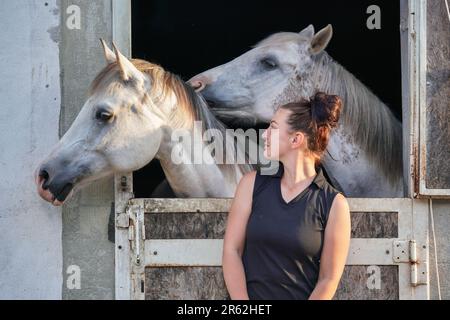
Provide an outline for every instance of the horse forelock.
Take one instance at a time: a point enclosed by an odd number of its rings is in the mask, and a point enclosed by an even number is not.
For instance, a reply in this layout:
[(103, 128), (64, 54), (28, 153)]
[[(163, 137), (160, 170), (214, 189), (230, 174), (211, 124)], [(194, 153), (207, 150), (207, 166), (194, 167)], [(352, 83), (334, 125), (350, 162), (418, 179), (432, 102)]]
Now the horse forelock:
[[(184, 109), (185, 113), (195, 116), (195, 111), (190, 107), (195, 103), (192, 93), (189, 91), (190, 87), (176, 75), (166, 71), (159, 65), (140, 59), (131, 59), (132, 64), (142, 73), (148, 75), (152, 83), (152, 88), (148, 95), (157, 101), (162, 101), (172, 94), (174, 94), (177, 101), (178, 108)], [(123, 81), (120, 77), (120, 70), (117, 61), (109, 64), (101, 70), (91, 84), (89, 91), (90, 95), (97, 93), (108, 87), (111, 94), (120, 89), (133, 85), (133, 78), (129, 81)]]

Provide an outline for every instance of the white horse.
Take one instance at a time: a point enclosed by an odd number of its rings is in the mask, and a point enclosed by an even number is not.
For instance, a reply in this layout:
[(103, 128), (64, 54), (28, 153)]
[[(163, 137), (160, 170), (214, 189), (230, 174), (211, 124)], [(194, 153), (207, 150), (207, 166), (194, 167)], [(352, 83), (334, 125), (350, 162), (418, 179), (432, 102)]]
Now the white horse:
[[(267, 123), (280, 105), (312, 96), (316, 90), (343, 97), (344, 105), (339, 127), (332, 133), (327, 151), (323, 160), (323, 165), (339, 184), (348, 197), (403, 197), (402, 146), (402, 126), (385, 104), (357, 79), (329, 56), (324, 50), (332, 37), (332, 28), (330, 24), (316, 34), (312, 24), (299, 33), (291, 33), (285, 32), (273, 34), (259, 43), (251, 50), (227, 63), (201, 73), (189, 80), (190, 84), (203, 95), (215, 114), (227, 124), (247, 122), (245, 124)], [(348, 50), (360, 50), (356, 44)]]
[[(120, 53), (114, 45), (114, 53), (102, 42), (108, 64), (97, 76), (91, 85), (90, 94), (82, 109), (69, 129), (47, 158), (43, 161), (36, 171), (36, 180), (38, 191), (42, 198), (56, 205), (61, 205), (76, 190), (92, 181), (117, 172), (129, 172), (139, 169), (155, 158), (159, 159), (170, 185), (178, 197), (232, 197), (242, 175), (254, 168), (247, 163), (239, 164), (220, 164), (211, 153), (202, 151), (212, 144), (205, 140), (203, 134), (208, 129), (214, 129), (225, 137), (232, 135), (226, 132), (224, 126), (212, 115), (203, 99), (177, 76), (167, 72), (159, 66), (142, 60), (129, 60)], [(245, 152), (237, 149), (232, 136), (233, 143), (226, 143), (222, 150), (225, 157), (227, 153)], [(199, 163), (185, 157), (192, 157), (192, 148), (203, 153)], [(184, 129), (182, 138), (174, 142), (172, 134)], [(177, 148), (178, 164), (173, 161), (173, 147)], [(204, 126), (199, 130), (194, 121), (202, 121)]]

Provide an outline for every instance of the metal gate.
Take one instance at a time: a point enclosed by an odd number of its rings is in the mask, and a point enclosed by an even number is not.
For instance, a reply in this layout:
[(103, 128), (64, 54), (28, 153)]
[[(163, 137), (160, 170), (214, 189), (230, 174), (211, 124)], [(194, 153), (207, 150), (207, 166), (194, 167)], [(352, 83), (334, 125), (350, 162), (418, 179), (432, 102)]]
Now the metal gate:
[[(116, 228), (116, 246), (118, 250), (117, 260), (116, 297), (123, 299), (228, 299), (228, 294), (224, 283), (221, 266), (223, 238), (228, 210), (231, 204), (232, 199), (133, 199), (128, 201), (124, 212), (117, 215)], [(428, 245), (427, 227), (428, 223), (427, 202), (423, 200), (401, 199), (354, 199), (349, 199), (352, 224), (351, 244), (345, 269), (335, 299), (425, 299), (429, 298)]]

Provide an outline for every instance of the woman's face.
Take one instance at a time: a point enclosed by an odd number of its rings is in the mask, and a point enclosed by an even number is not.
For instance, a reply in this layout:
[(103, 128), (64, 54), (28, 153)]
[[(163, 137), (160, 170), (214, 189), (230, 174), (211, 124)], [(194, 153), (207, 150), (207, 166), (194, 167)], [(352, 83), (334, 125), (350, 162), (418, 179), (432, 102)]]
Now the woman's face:
[(290, 128), (287, 122), (291, 111), (282, 108), (278, 108), (268, 127), (264, 132), (262, 136), (265, 142), (264, 147), (264, 155), (267, 159), (272, 160), (276, 160), (278, 161), (283, 158), (283, 156), (298, 145), (298, 139), (304, 136), (300, 133), (290, 132)]

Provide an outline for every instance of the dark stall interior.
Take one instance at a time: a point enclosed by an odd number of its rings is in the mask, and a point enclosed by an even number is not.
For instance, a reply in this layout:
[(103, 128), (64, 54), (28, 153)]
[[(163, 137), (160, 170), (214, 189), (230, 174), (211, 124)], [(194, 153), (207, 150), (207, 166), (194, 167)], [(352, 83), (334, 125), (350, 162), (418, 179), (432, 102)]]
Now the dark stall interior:
[[(177, 74), (186, 80), (201, 72), (229, 61), (247, 51), (256, 43), (271, 34), (280, 31), (298, 32), (310, 24), (314, 25), (316, 32), (330, 23), (334, 26), (334, 36), (326, 50), (333, 58), (356, 76), (390, 107), (396, 116), (401, 120), (401, 75), (400, 52), (400, 1), (384, 0), (318, 1), (283, 1), (279, 0), (263, 1), (228, 1), (132, 0), (132, 47), (133, 57), (144, 59), (162, 65), (165, 69)], [(164, 173), (156, 159), (145, 167), (133, 173), (135, 196), (139, 198), (149, 197), (154, 189), (164, 178)], [(366, 26), (366, 21), (370, 15), (365, 12), (370, 5), (378, 5), (381, 10), (381, 30), (369, 30)]]

